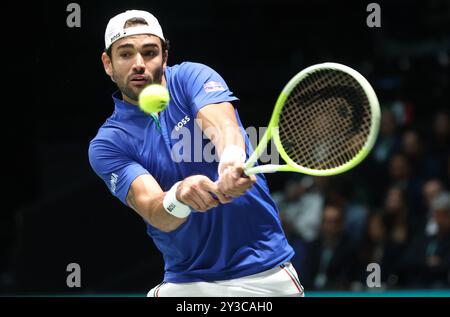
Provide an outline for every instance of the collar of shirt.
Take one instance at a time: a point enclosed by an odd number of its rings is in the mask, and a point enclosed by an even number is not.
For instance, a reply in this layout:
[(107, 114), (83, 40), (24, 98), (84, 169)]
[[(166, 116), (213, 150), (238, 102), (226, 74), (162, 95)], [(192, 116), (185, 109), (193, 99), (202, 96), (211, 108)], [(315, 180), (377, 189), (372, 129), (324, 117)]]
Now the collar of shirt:
[(113, 99), (115, 104), (115, 112), (126, 116), (139, 116), (143, 117), (148, 116), (146, 113), (141, 110), (138, 106), (125, 101), (121, 99), (121, 95), (120, 91), (116, 91), (112, 96)]
[(151, 116), (158, 128), (161, 132), (161, 125), (159, 120), (159, 116), (156, 112), (149, 115), (144, 112), (137, 106), (121, 99), (121, 95), (120, 91), (116, 91), (112, 96), (115, 104), (115, 113), (119, 114), (120, 116), (128, 118), (131, 117), (146, 117)]

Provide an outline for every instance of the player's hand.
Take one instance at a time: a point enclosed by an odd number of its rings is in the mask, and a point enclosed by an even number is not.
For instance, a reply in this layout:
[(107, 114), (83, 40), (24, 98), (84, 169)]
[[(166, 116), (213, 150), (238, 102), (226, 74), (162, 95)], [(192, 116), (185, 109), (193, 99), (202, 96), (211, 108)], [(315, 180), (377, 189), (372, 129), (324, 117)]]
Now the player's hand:
[(221, 192), (227, 196), (232, 197), (238, 197), (244, 194), (247, 190), (251, 188), (256, 181), (256, 175), (246, 176), (244, 172), (244, 167), (242, 163), (237, 163), (232, 166), (228, 166), (220, 175), (218, 183), (218, 187)]
[[(206, 211), (212, 208), (217, 207), (219, 203), (226, 203), (230, 201), (230, 199), (225, 197), (219, 190), (217, 184), (211, 181), (208, 177), (201, 175), (194, 175), (183, 180), (177, 188), (176, 197), (179, 201), (189, 206), (198, 211)], [(215, 198), (212, 194), (216, 196)]]

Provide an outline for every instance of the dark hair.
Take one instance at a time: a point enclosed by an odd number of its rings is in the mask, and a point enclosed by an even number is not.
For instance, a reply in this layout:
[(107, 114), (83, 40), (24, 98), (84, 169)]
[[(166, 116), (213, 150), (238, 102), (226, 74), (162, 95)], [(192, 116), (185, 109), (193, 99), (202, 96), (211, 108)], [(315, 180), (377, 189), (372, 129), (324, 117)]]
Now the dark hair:
[[(131, 18), (125, 22), (124, 28), (126, 28), (138, 25), (148, 25), (146, 21), (144, 19), (140, 18)], [(169, 50), (169, 40), (166, 39), (165, 41), (160, 38), (162, 50), (163, 52)], [(107, 48), (109, 49), (105, 49), (105, 52), (112, 61), (112, 44)]]

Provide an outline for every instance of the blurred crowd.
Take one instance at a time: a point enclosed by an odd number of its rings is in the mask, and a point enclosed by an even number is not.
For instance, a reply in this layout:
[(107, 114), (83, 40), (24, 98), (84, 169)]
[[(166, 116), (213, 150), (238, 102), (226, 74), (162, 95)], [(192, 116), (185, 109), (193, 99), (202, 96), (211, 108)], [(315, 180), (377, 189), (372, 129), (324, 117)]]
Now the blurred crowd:
[[(370, 263), (380, 264), (381, 287), (385, 289), (432, 288), (450, 288), (450, 118), (447, 109), (433, 109), (429, 118), (412, 118), (413, 108), (411, 104), (398, 101), (383, 106), (379, 137), (369, 157), (353, 171), (332, 177), (314, 177), (302, 175), (294, 175), (287, 181), (284, 190), (272, 193), (280, 208), (280, 217), (289, 240), (296, 252), (293, 262), (305, 287), (310, 290), (361, 290), (367, 288), (367, 278), (371, 272), (367, 268)], [(414, 124), (421, 121), (421, 126)]]

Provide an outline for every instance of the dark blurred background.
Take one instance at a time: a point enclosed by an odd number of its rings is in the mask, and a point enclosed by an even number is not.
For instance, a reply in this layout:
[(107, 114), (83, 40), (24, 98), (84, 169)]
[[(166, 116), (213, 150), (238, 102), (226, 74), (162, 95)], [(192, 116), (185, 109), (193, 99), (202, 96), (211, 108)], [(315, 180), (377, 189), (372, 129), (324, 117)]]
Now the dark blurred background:
[[(205, 63), (218, 71), (241, 101), (238, 110), (245, 126), (266, 126), (279, 91), (294, 74), (312, 64), (328, 61), (343, 63), (358, 70), (372, 83), (382, 105), (382, 124), (377, 144), (367, 160), (351, 172), (335, 177), (317, 178), (281, 173), (268, 176), (269, 185), (278, 204), (286, 232), (297, 253), (293, 261), (306, 290), (361, 290), (366, 288), (367, 264), (373, 262), (381, 264), (382, 289), (450, 288), (450, 205), (449, 190), (450, 162), (449, 84), (450, 40), (450, 1), (376, 1), (381, 7), (381, 28), (369, 28), (366, 24), (368, 1), (236, 1), (76, 1), (81, 7), (81, 28), (69, 28), (66, 24), (68, 1), (36, 1), (31, 4), (18, 4), (14, 14), (5, 13), (6, 27), (15, 31), (8, 33), (4, 66), (13, 79), (3, 110), (4, 147), (3, 156), (7, 161), (2, 173), (8, 182), (0, 216), (0, 294), (111, 294), (144, 294), (162, 280), (163, 259), (146, 233), (144, 222), (109, 193), (106, 187), (90, 168), (87, 153), (88, 144), (113, 109), (111, 95), (115, 88), (103, 70), (100, 59), (106, 25), (111, 17), (127, 9), (145, 9), (157, 16), (171, 45), (169, 65), (190, 61)], [(81, 288), (70, 289), (66, 285), (66, 265), (74, 262), (81, 266)]]

